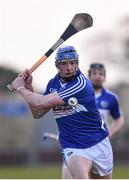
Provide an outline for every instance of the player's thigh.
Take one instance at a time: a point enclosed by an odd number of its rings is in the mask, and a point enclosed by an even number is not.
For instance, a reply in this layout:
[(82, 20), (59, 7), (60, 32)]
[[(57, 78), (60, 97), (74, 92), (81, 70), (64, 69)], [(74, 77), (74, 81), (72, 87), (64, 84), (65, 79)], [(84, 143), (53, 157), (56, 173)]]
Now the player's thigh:
[(70, 171), (68, 167), (65, 163), (66, 162), (63, 162), (62, 167), (62, 179), (73, 179)]
[(88, 179), (89, 177), (89, 173), (92, 166), (92, 162), (91, 160), (86, 158), (87, 157), (83, 157), (78, 155), (73, 155), (75, 156), (70, 157), (67, 162), (67, 165), (70, 171), (73, 178), (78, 179)]

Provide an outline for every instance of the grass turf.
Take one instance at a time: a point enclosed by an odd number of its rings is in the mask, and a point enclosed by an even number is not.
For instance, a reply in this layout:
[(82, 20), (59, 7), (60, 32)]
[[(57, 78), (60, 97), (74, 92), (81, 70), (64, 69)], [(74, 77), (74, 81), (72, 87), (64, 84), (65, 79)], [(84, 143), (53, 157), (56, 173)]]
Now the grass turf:
[[(51, 166), (46, 165), (48, 166), (32, 167), (21, 166), (15, 167), (16, 166), (8, 167), (0, 167), (0, 179), (60, 179), (61, 177), (61, 166), (59, 165), (49, 165)], [(129, 171), (128, 166), (115, 166), (114, 168), (113, 179), (129, 179)]]

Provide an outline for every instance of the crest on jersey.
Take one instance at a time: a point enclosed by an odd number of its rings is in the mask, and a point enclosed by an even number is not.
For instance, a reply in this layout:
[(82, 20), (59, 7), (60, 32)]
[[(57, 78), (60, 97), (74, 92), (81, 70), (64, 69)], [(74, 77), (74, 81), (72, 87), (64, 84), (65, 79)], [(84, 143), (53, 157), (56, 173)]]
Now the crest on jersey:
[(106, 101), (101, 101), (100, 105), (102, 106), (100, 107), (107, 108), (109, 103)]

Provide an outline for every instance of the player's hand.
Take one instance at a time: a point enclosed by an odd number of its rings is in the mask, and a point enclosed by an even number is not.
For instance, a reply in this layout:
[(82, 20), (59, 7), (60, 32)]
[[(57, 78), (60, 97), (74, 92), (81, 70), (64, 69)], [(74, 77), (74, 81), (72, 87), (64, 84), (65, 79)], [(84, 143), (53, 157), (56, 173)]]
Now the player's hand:
[(19, 77), (19, 75), (12, 83), (11, 85), (14, 90), (17, 91), (18, 91), (18, 88), (21, 87), (25, 87), (25, 83), (23, 77)]
[(24, 72), (23, 70), (23, 72), (19, 74), (20, 75), (18, 76), (23, 78), (25, 83), (25, 87), (30, 90), (33, 91), (32, 82), (33, 79), (31, 74), (29, 70), (27, 69), (26, 68)]

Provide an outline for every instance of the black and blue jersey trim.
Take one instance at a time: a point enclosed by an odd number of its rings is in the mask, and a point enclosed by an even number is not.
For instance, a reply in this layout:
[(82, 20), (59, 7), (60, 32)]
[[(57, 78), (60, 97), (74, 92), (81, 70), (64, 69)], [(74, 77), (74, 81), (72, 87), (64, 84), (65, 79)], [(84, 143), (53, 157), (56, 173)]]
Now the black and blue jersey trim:
[(84, 75), (81, 74), (81, 75), (77, 77), (77, 83), (73, 85), (73, 86), (69, 88), (64, 90), (64, 91), (58, 93), (58, 94), (60, 97), (62, 99), (72, 96), (72, 95), (77, 93), (83, 89), (86, 85), (86, 77), (85, 79)]

